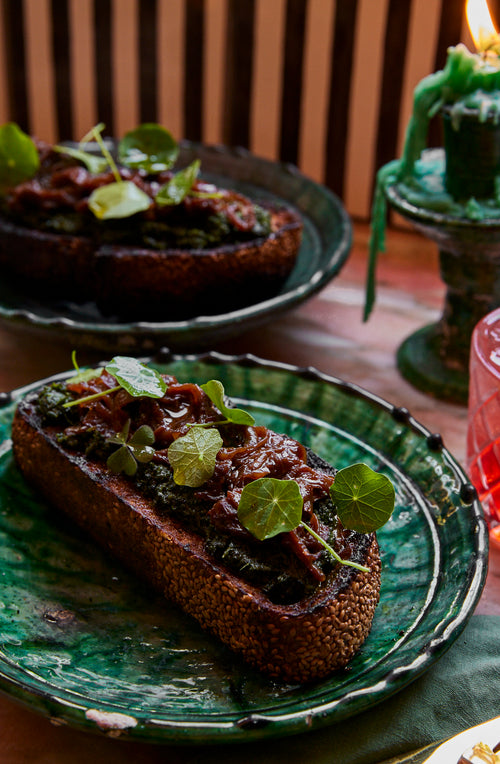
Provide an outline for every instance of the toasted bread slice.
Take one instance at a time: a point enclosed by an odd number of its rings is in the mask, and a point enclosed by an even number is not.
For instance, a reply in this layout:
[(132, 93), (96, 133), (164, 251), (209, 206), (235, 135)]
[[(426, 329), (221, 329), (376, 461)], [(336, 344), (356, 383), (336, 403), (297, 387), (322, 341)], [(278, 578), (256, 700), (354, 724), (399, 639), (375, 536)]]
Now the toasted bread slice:
[(90, 237), (45, 231), (25, 226), (0, 216), (0, 264), (4, 272), (14, 279), (21, 288), (44, 299), (49, 298), (69, 302), (95, 302), (102, 314), (125, 320), (156, 321), (181, 320), (199, 315), (229, 312), (269, 298), (277, 294), (294, 267), (300, 247), (303, 224), (299, 215), (288, 207), (261, 204), (271, 212), (271, 232), (268, 236), (206, 249), (160, 249), (95, 242)]
[[(379, 597), (381, 564), (375, 534), (358, 534), (351, 559), (368, 567), (368, 572), (341, 565), (311, 595), (290, 605), (276, 604), (257, 587), (232, 572), (208, 553), (201, 536), (180, 524), (176, 519), (157, 510), (152, 502), (140, 494), (133, 482), (111, 472), (105, 464), (63, 447), (57, 439), (58, 426), (44, 426), (36, 406), (36, 395), (20, 401), (13, 423), (12, 437), (15, 458), (26, 479), (53, 505), (68, 515), (116, 558), (189, 614), (257, 669), (280, 680), (303, 683), (319, 679), (346, 665), (360, 648), (369, 633)], [(316, 454), (310, 454), (310, 461), (316, 468), (322, 465), (331, 470)]]

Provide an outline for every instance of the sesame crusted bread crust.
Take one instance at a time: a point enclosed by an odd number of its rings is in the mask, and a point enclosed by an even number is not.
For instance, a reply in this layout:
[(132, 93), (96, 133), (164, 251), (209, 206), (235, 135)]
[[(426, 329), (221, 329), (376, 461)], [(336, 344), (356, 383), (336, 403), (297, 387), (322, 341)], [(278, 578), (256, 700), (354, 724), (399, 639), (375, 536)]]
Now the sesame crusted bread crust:
[(365, 542), (357, 553), (356, 561), (368, 565), (367, 573), (343, 566), (333, 580), (319, 587), (313, 596), (292, 605), (274, 604), (256, 588), (232, 574), (208, 555), (200, 537), (184, 528), (172, 518), (159, 514), (150, 502), (140, 495), (126, 479), (111, 473), (101, 464), (64, 450), (49, 430), (41, 427), (33, 405), (27, 399), (19, 405), (13, 423), (12, 438), (15, 458), (26, 479), (52, 504), (67, 514), (99, 543), (128, 567), (188, 613), (258, 670), (278, 679), (293, 682), (306, 682), (321, 678), (346, 665), (360, 648), (369, 632), (379, 597), (381, 567), (377, 541), (374, 534), (364, 537)]

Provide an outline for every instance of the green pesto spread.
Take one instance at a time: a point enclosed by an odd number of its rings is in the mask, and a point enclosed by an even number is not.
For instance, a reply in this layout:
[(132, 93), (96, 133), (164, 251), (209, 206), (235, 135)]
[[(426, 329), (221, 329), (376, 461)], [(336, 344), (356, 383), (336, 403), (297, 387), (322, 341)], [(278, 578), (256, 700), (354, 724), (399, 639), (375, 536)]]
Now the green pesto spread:
[[(313, 580), (307, 569), (294, 554), (276, 539), (269, 539), (264, 542), (252, 543), (221, 532), (214, 527), (207, 516), (208, 503), (197, 498), (193, 489), (175, 484), (169, 465), (150, 462), (146, 464), (139, 464), (135, 476), (123, 478), (133, 482), (140, 493), (153, 503), (160, 516), (165, 513), (203, 538), (207, 552), (236, 575), (258, 587), (274, 602), (280, 604), (291, 604), (313, 594), (318, 588), (318, 582)], [(114, 448), (96, 428), (88, 428), (83, 431), (72, 432), (71, 425), (78, 422), (77, 408), (64, 408), (64, 403), (72, 400), (72, 396), (63, 383), (55, 383), (42, 389), (35, 404), (43, 427), (59, 427), (56, 439), (63, 448), (83, 454), (87, 457), (104, 463)], [(327, 542), (336, 547), (338, 540), (337, 529), (341, 527), (333, 504), (329, 498), (315, 503), (315, 515), (332, 530)], [(320, 555), (316, 563), (328, 579), (329, 574), (336, 570), (338, 564), (325, 549)], [(66, 433), (60, 428), (69, 428)]]

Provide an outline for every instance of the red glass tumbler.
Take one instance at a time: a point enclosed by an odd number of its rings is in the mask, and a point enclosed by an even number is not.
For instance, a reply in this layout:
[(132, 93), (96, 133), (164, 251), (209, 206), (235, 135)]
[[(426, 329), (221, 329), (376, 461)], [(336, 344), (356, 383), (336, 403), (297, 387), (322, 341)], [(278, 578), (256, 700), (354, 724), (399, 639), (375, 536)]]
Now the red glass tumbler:
[(471, 340), (467, 444), (467, 467), (471, 480), (478, 492), (490, 530), (490, 539), (500, 545), (500, 309), (496, 309), (480, 320), (473, 331)]

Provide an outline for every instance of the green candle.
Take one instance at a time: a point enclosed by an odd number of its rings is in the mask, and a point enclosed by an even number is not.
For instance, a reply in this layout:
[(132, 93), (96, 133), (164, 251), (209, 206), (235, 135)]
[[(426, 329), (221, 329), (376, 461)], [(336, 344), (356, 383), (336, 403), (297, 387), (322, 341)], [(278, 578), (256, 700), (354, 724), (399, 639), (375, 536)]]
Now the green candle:
[(404, 148), (398, 177), (404, 179), (413, 173), (414, 165), (426, 146), (426, 141), (429, 121), (445, 105), (451, 104), (457, 122), (465, 108), (478, 110), (478, 120), (484, 121), (490, 112), (497, 114), (500, 106), (500, 57), (472, 54), (463, 43), (449, 49), (445, 68), (424, 78), (415, 88), (413, 110), (407, 130)]
[(500, 195), (482, 204), (473, 198), (460, 205), (446, 190), (446, 181), (438, 176), (445, 173), (445, 167), (436, 168), (432, 182), (428, 183), (428, 169), (420, 175), (419, 160), (426, 146), (430, 120), (445, 106), (449, 109), (453, 128), (458, 129), (465, 114), (475, 113), (479, 122), (493, 121), (500, 122), (500, 52), (499, 38), (495, 37), (490, 43), (490, 50), (472, 54), (463, 43), (449, 48), (445, 68), (425, 77), (415, 88), (412, 114), (407, 128), (402, 156), (382, 167), (378, 172), (372, 211), (372, 232), (370, 240), (366, 298), (364, 320), (368, 318), (375, 302), (375, 273), (377, 253), (384, 250), (387, 207), (385, 192), (387, 186), (396, 183), (408, 200), (435, 211), (447, 212), (477, 220), (486, 215), (500, 216)]

